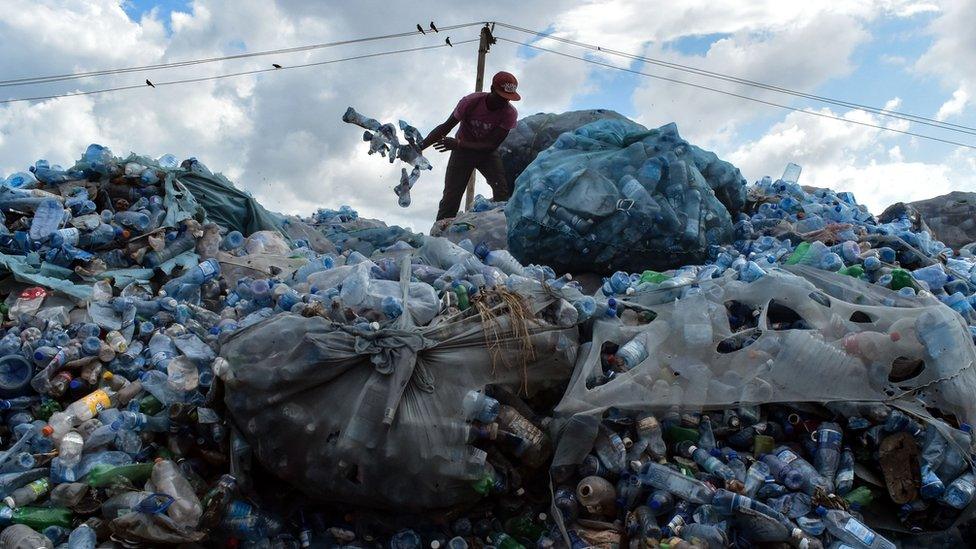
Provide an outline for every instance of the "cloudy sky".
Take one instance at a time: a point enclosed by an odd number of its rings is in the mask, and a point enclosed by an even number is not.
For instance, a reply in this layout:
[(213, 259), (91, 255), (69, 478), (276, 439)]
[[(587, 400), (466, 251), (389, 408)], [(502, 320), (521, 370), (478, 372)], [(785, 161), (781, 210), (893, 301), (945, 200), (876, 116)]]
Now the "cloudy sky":
[[(0, 70), (3, 80), (182, 61), (404, 32), (433, 19), (440, 26), (494, 20), (623, 51), (863, 105), (909, 113), (962, 126), (976, 127), (976, 11), (968, 1), (688, 1), (681, 6), (657, 0), (442, 2), (250, 0), (6, 0), (0, 14)], [(476, 51), (477, 26), (434, 35), (420, 35), (285, 54), (104, 77), (22, 86), (0, 85), (0, 176), (25, 169), (39, 158), (70, 165), (92, 141), (107, 145), (117, 154), (196, 156), (216, 172), (220, 170), (274, 211), (308, 214), (318, 208), (349, 204), (364, 214), (422, 230), (429, 228), (441, 192), (446, 155), (430, 151), (435, 170), (422, 176), (408, 209), (399, 208), (391, 188), (398, 182), (399, 167), (367, 155), (358, 130), (338, 120), (348, 105), (386, 122), (404, 118), (426, 132), (448, 116), (459, 97), (473, 91)], [(789, 160), (803, 165), (802, 183), (852, 191), (876, 213), (892, 201), (922, 199), (955, 189), (976, 190), (976, 150), (791, 111), (576, 60), (501, 41), (488, 54), (487, 73), (508, 69), (520, 78), (520, 115), (590, 108), (611, 108), (650, 127), (676, 121), (682, 136), (737, 164), (750, 182), (766, 174), (777, 176)], [(636, 71), (683, 80), (810, 111), (976, 145), (976, 131), (954, 132), (631, 61), (499, 28), (495, 34)], [(147, 78), (162, 82), (330, 60), (442, 43), (446, 33), (457, 46), (186, 84), (32, 101), (7, 100), (134, 85)]]

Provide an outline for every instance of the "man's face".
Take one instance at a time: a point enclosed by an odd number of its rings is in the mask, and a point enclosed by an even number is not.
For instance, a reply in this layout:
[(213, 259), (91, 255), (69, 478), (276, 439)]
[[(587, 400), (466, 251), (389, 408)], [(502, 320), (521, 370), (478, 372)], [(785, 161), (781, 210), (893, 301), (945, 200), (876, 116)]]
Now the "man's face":
[(491, 95), (494, 97), (494, 100), (503, 104), (507, 104), (511, 102), (507, 99), (499, 95), (496, 91), (494, 86), (492, 86), (490, 90)]

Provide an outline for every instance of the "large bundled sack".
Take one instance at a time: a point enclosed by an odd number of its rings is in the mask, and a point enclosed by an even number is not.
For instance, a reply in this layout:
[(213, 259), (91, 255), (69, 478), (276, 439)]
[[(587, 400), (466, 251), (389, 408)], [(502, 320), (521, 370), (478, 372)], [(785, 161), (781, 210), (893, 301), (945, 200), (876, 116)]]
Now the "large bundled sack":
[[(581, 348), (580, 359), (569, 387), (554, 412), (564, 418), (575, 417), (574, 426), (591, 426), (574, 432), (574, 437), (595, 436), (599, 416), (609, 408), (655, 412), (688, 411), (771, 403), (882, 402), (903, 407), (925, 417), (928, 409), (954, 415), (962, 422), (976, 421), (976, 370), (976, 349), (962, 317), (930, 295), (908, 296), (846, 276), (798, 265), (775, 271), (751, 283), (727, 278), (699, 282), (701, 288), (688, 289), (676, 300), (673, 286), (630, 296), (634, 304), (657, 315), (648, 325), (624, 326), (618, 321), (599, 321), (594, 326), (592, 344)], [(608, 380), (603, 379), (601, 356), (607, 343), (621, 346), (615, 352), (630, 368)], [(554, 466), (577, 464), (589, 446), (575, 441), (559, 440)]]
[(736, 167), (682, 139), (673, 123), (651, 130), (628, 120), (601, 120), (560, 136), (552, 146), (537, 157), (516, 181), (516, 189), (506, 208), (510, 251), (522, 262), (546, 264), (558, 271), (640, 271), (648, 267), (660, 270), (705, 260), (710, 245), (731, 243), (733, 236), (731, 213), (739, 212), (745, 204), (745, 181)]
[[(577, 341), (576, 325), (559, 326), (540, 319), (538, 313), (559, 300), (544, 292), (513, 293), (501, 288), (489, 291), (468, 311), (421, 328), (414, 325), (411, 314), (400, 315), (397, 325), (380, 329), (335, 323), (325, 318), (283, 313), (235, 333), (220, 349), (229, 364), (226, 401), (233, 420), (255, 450), (256, 457), (273, 473), (318, 500), (403, 511), (444, 508), (478, 499), (473, 483), (489, 471), (485, 453), (469, 444), (470, 425), (466, 423), (462, 405), (466, 393), (492, 384), (529, 394), (565, 382), (572, 372)], [(406, 274), (401, 280), (404, 303), (410, 307)]]
[(528, 116), (518, 121), (516, 128), (512, 130), (498, 149), (510, 188), (514, 188), (514, 184), (517, 178), (536, 157), (539, 153), (550, 147), (560, 135), (599, 120), (625, 120), (626, 118), (615, 111), (602, 109), (593, 109), (565, 112), (560, 114), (550, 113), (539, 113)]

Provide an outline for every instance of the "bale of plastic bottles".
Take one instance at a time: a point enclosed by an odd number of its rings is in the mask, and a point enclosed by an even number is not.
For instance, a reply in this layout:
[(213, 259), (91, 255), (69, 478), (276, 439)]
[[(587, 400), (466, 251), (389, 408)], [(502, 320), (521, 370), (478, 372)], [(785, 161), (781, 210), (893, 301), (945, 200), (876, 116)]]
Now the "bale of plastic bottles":
[[(574, 313), (563, 319), (536, 314), (559, 302), (558, 296), (523, 293), (503, 287), (482, 290), (473, 307), (438, 314), (438, 302), (432, 288), (421, 282), (409, 283), (409, 257), (401, 266), (401, 282), (369, 280), (365, 300), (376, 299), (385, 312), (390, 301), (398, 300), (393, 323), (349, 325), (329, 314), (310, 316), (283, 314), (240, 331), (223, 344), (221, 352), (231, 366), (225, 376), (228, 408), (248, 439), (256, 443), (256, 457), (277, 475), (316, 499), (407, 511), (450, 507), (481, 498), (472, 486), (496, 475), (484, 452), (471, 444), (496, 435), (465, 423), (465, 417), (496, 418), (499, 410), (478, 410), (471, 398), (485, 400), (478, 392), (491, 383), (530, 396), (546, 386), (562, 385), (572, 372), (577, 342)], [(352, 282), (368, 280), (364, 263), (359, 263), (341, 286), (340, 297), (347, 305), (354, 302)], [(328, 403), (329, 413), (321, 413), (321, 404)]]
[(558, 114), (552, 113), (539, 113), (522, 118), (498, 148), (509, 185), (513, 189), (517, 178), (536, 157), (541, 152), (550, 147), (561, 134), (573, 131), (588, 124), (601, 120), (621, 120), (626, 118), (614, 111), (602, 109), (571, 111)]
[(736, 167), (681, 139), (673, 123), (651, 131), (629, 120), (602, 120), (560, 135), (553, 145), (538, 155), (517, 180), (515, 190), (506, 208), (510, 251), (523, 262), (546, 264), (559, 271), (588, 272), (636, 271), (645, 268), (663, 269), (706, 260), (709, 247), (733, 242), (732, 216), (745, 206), (745, 182)]

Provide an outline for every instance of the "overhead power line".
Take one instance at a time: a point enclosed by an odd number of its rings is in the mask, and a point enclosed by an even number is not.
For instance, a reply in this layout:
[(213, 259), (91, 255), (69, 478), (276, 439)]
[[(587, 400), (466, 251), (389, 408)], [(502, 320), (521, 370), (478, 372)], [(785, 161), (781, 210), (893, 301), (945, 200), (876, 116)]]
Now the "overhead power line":
[(554, 50), (529, 43), (509, 39), (496, 35), (495, 38), (502, 41), (527, 47), (546, 52), (625, 72), (674, 83), (722, 94), (779, 108), (810, 115), (897, 133), (971, 149), (976, 149), (976, 146), (968, 144), (884, 126), (845, 118), (815, 111), (803, 109), (711, 87), (691, 82), (644, 72)]
[[(225, 61), (309, 51), (339, 46), (420, 35), (421, 31), (413, 31), (323, 43), (254, 52), (248, 52), (225, 56), (195, 59), (148, 65), (111, 69), (107, 69), (76, 73), (18, 78), (14, 79), (0, 80), (0, 87), (6, 87), (57, 82), (101, 76), (132, 73), (190, 66)], [(483, 25), (482, 21), (439, 27), (438, 31), (442, 32), (474, 26)]]
[(758, 88), (793, 96), (852, 109), (858, 109), (877, 114), (937, 128), (976, 136), (976, 128), (947, 122), (912, 114), (808, 93), (770, 84), (655, 58), (638, 55), (570, 39), (501, 22), (497, 22), (497, 26), (606, 54), (644, 62), (655, 65), (697, 75)]
[[(450, 47), (446, 44), (442, 43), (433, 45), (380, 52), (329, 60), (284, 66), (277, 68), (270, 68), (250, 70), (211, 76), (165, 81), (153, 81), (154, 87), (193, 83), (272, 72), (325, 65), (347, 61), (365, 59), (403, 53), (422, 51)], [(148, 89), (145, 83), (93, 90), (79, 91), (53, 95), (39, 96), (0, 100), (0, 104), (51, 99), (104, 93), (118, 91), (138, 89)], [(453, 42), (454, 46), (478, 42), (479, 38)]]

